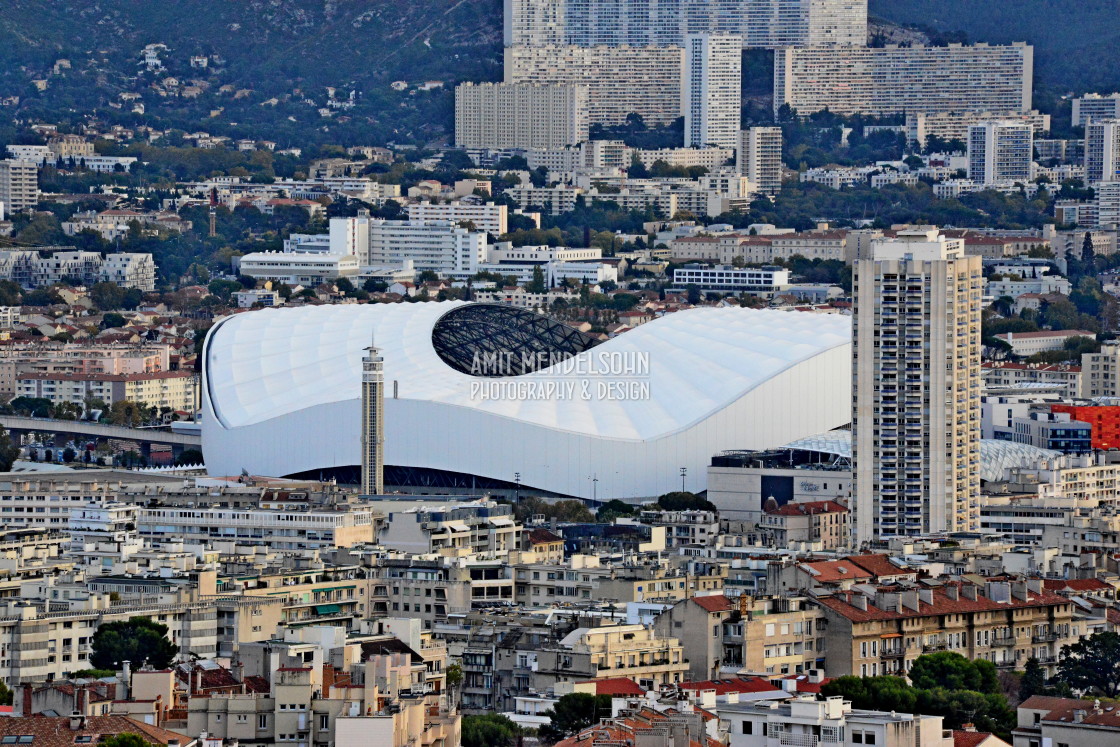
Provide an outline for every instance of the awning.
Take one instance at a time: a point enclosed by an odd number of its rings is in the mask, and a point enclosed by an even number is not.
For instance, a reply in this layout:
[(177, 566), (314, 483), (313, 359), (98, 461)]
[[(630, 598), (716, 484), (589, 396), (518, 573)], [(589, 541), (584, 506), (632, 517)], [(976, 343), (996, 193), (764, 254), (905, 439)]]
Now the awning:
[(461, 523), (448, 523), (447, 528), (452, 532), (468, 532), (470, 531), (469, 527), (465, 524)]
[(322, 615), (335, 615), (341, 613), (341, 607), (336, 604), (325, 604), (323, 605), (317, 605), (315, 608), (317, 614)]
[(511, 526), (515, 523), (511, 519), (504, 517), (499, 517), (495, 518), (489, 518), (489, 524), (496, 526)]
[(884, 639), (899, 638), (903, 637), (902, 634), (892, 633), (882, 634), (880, 637)]

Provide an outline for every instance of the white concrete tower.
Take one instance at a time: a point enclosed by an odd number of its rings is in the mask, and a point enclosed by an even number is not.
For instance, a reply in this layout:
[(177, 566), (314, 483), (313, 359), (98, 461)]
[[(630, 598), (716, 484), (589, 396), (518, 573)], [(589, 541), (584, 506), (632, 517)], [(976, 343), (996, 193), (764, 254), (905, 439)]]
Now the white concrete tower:
[(384, 469), (384, 395), (383, 360), (379, 350), (371, 339), (371, 345), (363, 359), (362, 390), (362, 458), (361, 464), (362, 494), (369, 495), (379, 495), (384, 493), (383, 473)]

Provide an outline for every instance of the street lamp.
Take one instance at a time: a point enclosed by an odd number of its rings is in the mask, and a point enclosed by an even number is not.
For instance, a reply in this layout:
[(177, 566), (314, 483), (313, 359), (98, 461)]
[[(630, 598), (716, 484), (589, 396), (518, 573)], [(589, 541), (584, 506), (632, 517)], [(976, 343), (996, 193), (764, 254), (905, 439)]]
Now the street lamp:
[(679, 468), (679, 472), (681, 479), (681, 492), (686, 492), (685, 488), (685, 484), (687, 473), (687, 467), (683, 466)]

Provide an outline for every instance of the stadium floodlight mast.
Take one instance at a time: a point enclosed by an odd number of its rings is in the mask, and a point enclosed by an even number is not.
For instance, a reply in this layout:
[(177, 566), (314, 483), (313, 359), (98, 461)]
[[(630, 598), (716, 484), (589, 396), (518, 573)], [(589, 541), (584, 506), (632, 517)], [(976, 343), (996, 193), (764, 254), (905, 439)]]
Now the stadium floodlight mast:
[(686, 492), (685, 487), (687, 472), (687, 467), (683, 466), (679, 468), (679, 472), (681, 479), (681, 492)]

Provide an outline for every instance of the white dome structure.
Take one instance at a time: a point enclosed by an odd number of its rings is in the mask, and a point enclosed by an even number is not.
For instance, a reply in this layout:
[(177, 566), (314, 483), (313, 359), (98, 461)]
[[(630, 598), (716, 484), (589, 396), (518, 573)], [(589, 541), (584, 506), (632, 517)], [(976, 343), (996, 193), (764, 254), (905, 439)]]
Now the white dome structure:
[[(386, 484), (428, 484), (462, 488), (514, 483), (557, 494), (604, 500), (654, 496), (681, 488), (681, 466), (688, 491), (704, 490), (710, 456), (724, 450), (769, 448), (849, 423), (851, 403), (851, 338), (849, 317), (784, 311), (705, 307), (666, 315), (597, 345), (567, 327), (536, 314), (500, 305), (449, 302), (320, 306), (261, 310), (227, 317), (210, 330), (203, 353), (203, 448), (209, 473), (284, 476), (358, 467), (360, 456), (361, 359), (372, 337), (384, 357)], [(472, 375), (471, 365), (502, 360), (485, 355), (510, 349), (512, 364), (494, 376)], [(558, 352), (547, 367), (522, 372), (518, 362), (523, 352)]]

